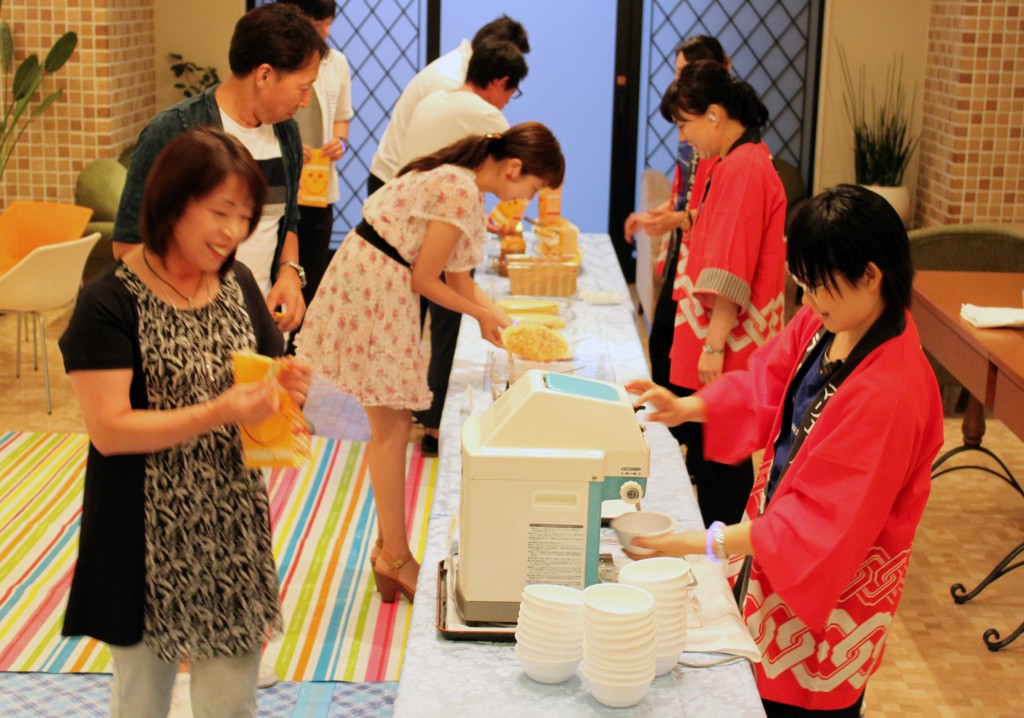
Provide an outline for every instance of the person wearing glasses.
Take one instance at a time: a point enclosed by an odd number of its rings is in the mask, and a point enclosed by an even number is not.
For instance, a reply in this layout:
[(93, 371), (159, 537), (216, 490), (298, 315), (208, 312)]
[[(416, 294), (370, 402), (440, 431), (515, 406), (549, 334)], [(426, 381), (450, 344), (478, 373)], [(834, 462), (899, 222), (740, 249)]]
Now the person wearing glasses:
[[(488, 40), (477, 45), (468, 63), (465, 82), (458, 89), (433, 93), (419, 102), (411, 117), (403, 145), (400, 165), (404, 167), (417, 158), (429, 155), (469, 135), (501, 134), (510, 127), (502, 111), (509, 101), (521, 94), (519, 87), (528, 70), (524, 55), (513, 42)], [(431, 351), (428, 373), (428, 384), (434, 396), (430, 408), (415, 414), (425, 429), (421, 447), (425, 454), (436, 455), (438, 430), (462, 316), (424, 297), (421, 301), (421, 320), (429, 310)]]
[(474, 51), (486, 41), (506, 41), (514, 43), (524, 55), (531, 51), (526, 29), (520, 23), (506, 15), (501, 15), (478, 29), (471, 40), (463, 39), (458, 46), (434, 60), (416, 74), (404, 88), (391, 110), (388, 122), (372, 160), (367, 181), (367, 196), (371, 195), (396, 175), (400, 168), (403, 146), (413, 112), (421, 101), (435, 92), (456, 90), (465, 82), (468, 63)]

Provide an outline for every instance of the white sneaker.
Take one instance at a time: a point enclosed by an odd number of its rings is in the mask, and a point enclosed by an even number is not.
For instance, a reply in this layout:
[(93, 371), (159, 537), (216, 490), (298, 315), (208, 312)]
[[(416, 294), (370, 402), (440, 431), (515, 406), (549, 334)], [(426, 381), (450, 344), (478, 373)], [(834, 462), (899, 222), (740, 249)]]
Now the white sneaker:
[(257, 687), (262, 689), (271, 687), (277, 683), (279, 679), (274, 666), (268, 663), (260, 662), (259, 671), (257, 681)]

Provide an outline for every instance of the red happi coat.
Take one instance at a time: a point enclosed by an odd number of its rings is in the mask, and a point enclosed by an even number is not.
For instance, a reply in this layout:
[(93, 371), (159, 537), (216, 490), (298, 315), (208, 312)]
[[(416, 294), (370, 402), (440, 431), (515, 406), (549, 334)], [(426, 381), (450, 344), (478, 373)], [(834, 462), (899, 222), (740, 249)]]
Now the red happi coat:
[(784, 228), (786, 205), (785, 192), (766, 145), (760, 142), (740, 141), (723, 157), (702, 161), (696, 175), (691, 204), (700, 204), (695, 223), (685, 238), (687, 245), (681, 252), (674, 287), (674, 297), (678, 302), (671, 356), (670, 378), (673, 384), (693, 389), (701, 387), (697, 367), (710, 323), (711, 308), (719, 294), (739, 305), (737, 320), (727, 338), (724, 371), (744, 368), (749, 355), (782, 328), (785, 251)]
[[(941, 402), (934, 374), (924, 356), (916, 328), (907, 313), (905, 327), (894, 321), (879, 343), (841, 377), (829, 382), (814, 403), (772, 499), (752, 527), (753, 558), (743, 616), (763, 655), (756, 672), (762, 698), (810, 709), (842, 709), (854, 703), (881, 662), (886, 635), (903, 591), (912, 541), (929, 494), (931, 464), (943, 441)], [(822, 336), (822, 323), (810, 309), (804, 307), (784, 330), (751, 356), (747, 370), (728, 373), (698, 393), (706, 400), (705, 449), (708, 459), (728, 462), (766, 448), (747, 510), (749, 519), (761, 512), (775, 445), (782, 426), (787, 390), (813, 342)]]

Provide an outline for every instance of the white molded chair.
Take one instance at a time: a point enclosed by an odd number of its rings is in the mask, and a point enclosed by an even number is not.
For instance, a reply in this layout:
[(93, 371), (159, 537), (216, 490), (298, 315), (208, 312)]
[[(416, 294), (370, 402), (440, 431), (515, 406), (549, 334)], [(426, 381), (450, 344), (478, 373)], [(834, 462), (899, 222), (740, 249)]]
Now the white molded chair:
[(45, 323), (43, 312), (63, 307), (74, 302), (80, 289), (84, 267), (89, 254), (101, 235), (97, 232), (80, 239), (36, 247), (0, 277), (0, 311), (19, 314), (18, 321), (16, 359), (16, 376), (20, 376), (21, 344), (21, 315), (28, 315), (34, 320), (33, 331), (38, 326), (42, 354), (46, 396), (47, 413), (52, 413), (46, 346)]

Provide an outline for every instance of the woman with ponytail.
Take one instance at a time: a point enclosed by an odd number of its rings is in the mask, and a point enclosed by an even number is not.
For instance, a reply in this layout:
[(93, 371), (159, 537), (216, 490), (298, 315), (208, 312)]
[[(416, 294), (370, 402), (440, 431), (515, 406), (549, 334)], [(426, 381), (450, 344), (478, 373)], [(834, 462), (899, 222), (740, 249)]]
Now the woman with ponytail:
[[(671, 233), (662, 244), (657, 263), (657, 272), (662, 280), (650, 321), (651, 328), (648, 343), (651, 377), (654, 382), (682, 395), (690, 392), (673, 384), (670, 379), (670, 357), (678, 305), (675, 295), (676, 277), (685, 269), (688, 252), (689, 233), (695, 218), (703, 183), (697, 188), (698, 176), (706, 178), (707, 169), (716, 162), (711, 157), (700, 158), (688, 142), (680, 140), (678, 144), (677, 157), (670, 197), (661, 205), (646, 211), (631, 213), (625, 222), (624, 233), (627, 241), (632, 242), (634, 233), (643, 229), (651, 238)], [(703, 59), (714, 60), (731, 72), (731, 62), (716, 38), (705, 35), (697, 35), (680, 41), (675, 50), (676, 80), (688, 64)], [(670, 427), (670, 431), (681, 444), (687, 433), (679, 427)], [(667, 118), (670, 123), (675, 124), (675, 119)]]
[(478, 320), (483, 338), (501, 347), (500, 330), (512, 322), (473, 281), (469, 271), (481, 263), (486, 236), (485, 192), (501, 200), (530, 199), (540, 188), (560, 186), (564, 173), (564, 159), (557, 139), (543, 124), (521, 123), (500, 134), (470, 136), (407, 165), (363, 204), (363, 222), (346, 237), (331, 263), (310, 306), (297, 342), (298, 353), (343, 392), (353, 395), (365, 409), (372, 432), (367, 450), (378, 521), (378, 541), (370, 557), (378, 590), (384, 602), (393, 602), (399, 592), (413, 600), (419, 567), (410, 550), (406, 527), (405, 460), (414, 411), (428, 408), (431, 398), (420, 348), (419, 295)]
[[(690, 393), (714, 381), (725, 371), (745, 368), (749, 355), (782, 327), (785, 245), (783, 235), (786, 202), (784, 189), (760, 135), (769, 114), (749, 84), (734, 79), (720, 63), (705, 59), (687, 64), (666, 92), (661, 103), (662, 115), (679, 126), (679, 139), (687, 141), (701, 157), (714, 159), (706, 172), (703, 166), (694, 189), (699, 207), (690, 233), (688, 259), (676, 278), (675, 298), (679, 301), (671, 352), (670, 382)], [(737, 466), (704, 460), (701, 426), (691, 422), (681, 427), (681, 442), (687, 446), (687, 466), (698, 492), (698, 501), (706, 526), (717, 520), (732, 524), (740, 519), (753, 483), (753, 466), (749, 457)]]

